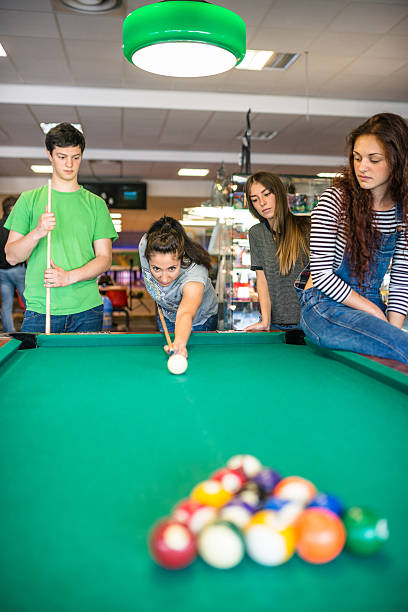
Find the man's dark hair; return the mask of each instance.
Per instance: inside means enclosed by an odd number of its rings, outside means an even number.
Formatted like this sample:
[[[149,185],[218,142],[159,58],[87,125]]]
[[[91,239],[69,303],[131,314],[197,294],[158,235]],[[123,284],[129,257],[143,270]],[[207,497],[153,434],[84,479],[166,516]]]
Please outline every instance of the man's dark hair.
[[[12,209],[18,198],[14,196],[10,196],[6,198],[5,198],[2,203],[3,211],[4,216],[9,216],[10,213]]]
[[[82,153],[85,148],[85,138],[81,132],[68,122],[64,122],[57,125],[48,132],[45,139],[45,144],[47,149],[51,154],[56,146],[61,147],[71,147],[80,146]]]

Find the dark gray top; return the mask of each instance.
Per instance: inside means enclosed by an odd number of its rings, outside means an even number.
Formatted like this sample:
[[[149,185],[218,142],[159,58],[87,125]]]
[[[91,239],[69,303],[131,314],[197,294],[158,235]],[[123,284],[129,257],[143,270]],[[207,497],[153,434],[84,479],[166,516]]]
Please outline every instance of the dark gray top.
[[[279,260],[276,254],[276,245],[274,236],[266,223],[261,222],[249,228],[249,236],[251,260],[251,270],[263,270],[267,281],[271,303],[271,324],[284,325],[295,325],[299,324],[300,318],[300,308],[298,298],[294,286],[295,281],[308,262],[307,256],[303,253],[303,265],[299,257],[291,272],[285,276],[281,276],[279,268]]]

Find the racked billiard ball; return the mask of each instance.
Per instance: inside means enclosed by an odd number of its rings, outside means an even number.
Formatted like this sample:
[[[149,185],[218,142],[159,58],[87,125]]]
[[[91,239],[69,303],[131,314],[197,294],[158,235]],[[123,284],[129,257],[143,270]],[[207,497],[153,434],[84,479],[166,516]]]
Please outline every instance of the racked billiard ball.
[[[368,556],[377,552],[387,540],[389,536],[388,524],[386,518],[381,518],[370,509],[361,507],[352,507],[345,512],[343,516],[343,521],[347,532],[346,541],[346,549],[355,554],[361,556]]]
[[[175,570],[184,568],[191,564],[195,559],[197,555],[197,547],[195,537],[186,525],[172,519],[166,519],[159,522],[153,529],[150,538],[150,551],[153,558],[158,564],[167,569]]]
[[[273,492],[274,496],[284,499],[298,502],[306,505],[316,496],[317,492],[315,485],[305,478],[297,476],[289,476],[280,481],[276,486]]]
[[[293,555],[295,550],[296,536],[295,528],[292,525],[282,526],[276,512],[269,510],[261,510],[255,514],[244,529],[247,553],[253,560],[260,564],[267,566],[277,566],[282,564],[289,560]]]
[[[199,554],[206,563],[218,569],[229,569],[239,564],[243,558],[245,551],[243,536],[238,528],[233,524],[223,520],[218,520],[213,523],[205,527],[198,535],[197,542]]]
[[[299,556],[304,560],[310,563],[317,564],[322,564],[330,562],[340,554],[344,547],[346,536],[346,532],[343,524],[340,518],[334,513],[329,510],[322,508],[314,507],[303,511],[296,523],[297,539],[296,549]]]
[[[191,493],[191,499],[205,505],[207,505],[219,508],[226,504],[231,498],[232,494],[224,488],[220,482],[211,479],[198,483]]]

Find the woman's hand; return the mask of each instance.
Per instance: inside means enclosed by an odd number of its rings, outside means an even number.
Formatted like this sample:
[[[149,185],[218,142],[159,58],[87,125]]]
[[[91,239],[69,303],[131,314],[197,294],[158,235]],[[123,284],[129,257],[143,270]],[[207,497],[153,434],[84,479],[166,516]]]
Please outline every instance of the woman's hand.
[[[250,325],[246,327],[243,331],[248,332],[265,331],[269,331],[269,324],[265,322],[261,321]]]

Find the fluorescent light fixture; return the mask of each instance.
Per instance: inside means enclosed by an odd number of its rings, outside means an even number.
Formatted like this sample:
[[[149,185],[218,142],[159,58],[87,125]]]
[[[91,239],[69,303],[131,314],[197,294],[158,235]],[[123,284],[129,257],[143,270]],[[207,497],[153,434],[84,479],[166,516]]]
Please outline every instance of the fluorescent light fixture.
[[[53,127],[57,126],[61,122],[56,122],[46,123],[42,122],[41,121],[40,126],[44,134],[47,134]],[[78,123],[71,123],[71,125],[80,131],[83,132],[82,124]]]
[[[198,176],[203,177],[208,175],[209,173],[209,169],[189,168],[180,168],[178,171],[178,175],[181,176]]]
[[[7,54],[4,48],[0,42],[0,57],[7,57]]]
[[[317,177],[322,178],[333,178],[340,174],[339,172],[321,172],[317,174]]]
[[[261,50],[247,50],[244,58],[240,64],[236,66],[237,69],[248,70],[262,70],[265,65],[271,57],[273,55],[273,51]]]
[[[208,220],[202,219],[203,220],[196,219],[192,220],[190,219],[184,219],[180,221],[181,224],[187,227],[201,226],[202,227],[214,227],[216,224],[216,220],[212,219],[206,219]]]
[[[113,221],[113,219],[121,219],[122,217],[122,213],[110,213],[110,215]]]
[[[52,166],[53,165],[31,165],[30,167],[33,172],[37,173],[52,174],[53,171]]]
[[[127,60],[142,69],[160,75],[175,77],[202,77],[229,71],[244,58],[246,43],[246,24],[236,13],[223,7],[196,0],[181,0],[173,1],[165,0],[138,8],[127,16],[123,24],[123,53]]]

